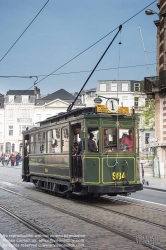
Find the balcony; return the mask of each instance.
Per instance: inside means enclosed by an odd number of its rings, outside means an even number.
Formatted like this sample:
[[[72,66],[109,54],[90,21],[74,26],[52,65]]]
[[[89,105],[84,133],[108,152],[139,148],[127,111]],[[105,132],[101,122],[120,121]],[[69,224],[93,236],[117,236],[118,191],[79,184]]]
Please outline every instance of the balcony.
[[[145,77],[144,80],[144,91],[148,98],[154,98],[154,88],[159,88],[159,78],[158,76],[155,76],[151,77]]]
[[[160,90],[165,89],[166,89],[166,71],[163,71],[159,73],[159,86]]]
[[[20,123],[32,123],[32,118],[17,118],[17,122]]]
[[[162,95],[163,93],[165,96],[166,90],[166,69],[165,71],[161,71],[159,74],[159,76],[147,77],[144,78],[144,91],[147,95],[150,98],[154,98],[154,94],[156,91],[156,89],[158,93]]]

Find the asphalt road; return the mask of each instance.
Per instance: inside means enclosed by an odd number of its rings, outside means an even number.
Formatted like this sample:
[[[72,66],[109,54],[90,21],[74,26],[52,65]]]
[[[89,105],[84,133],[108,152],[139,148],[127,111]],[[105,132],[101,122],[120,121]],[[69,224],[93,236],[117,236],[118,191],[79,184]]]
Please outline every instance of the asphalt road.
[[[129,197],[131,198],[147,201],[155,203],[162,204],[166,205],[166,192],[159,191],[155,190],[145,189],[143,191],[139,191],[136,193],[131,194]]]

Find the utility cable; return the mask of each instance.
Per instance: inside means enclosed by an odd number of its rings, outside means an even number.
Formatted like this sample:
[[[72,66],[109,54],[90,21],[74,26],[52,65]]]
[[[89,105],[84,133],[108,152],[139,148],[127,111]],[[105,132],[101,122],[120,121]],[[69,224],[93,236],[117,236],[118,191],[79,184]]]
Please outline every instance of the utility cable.
[[[44,80],[55,72],[57,71],[72,61],[88,50],[98,43],[112,33],[119,28],[120,24],[119,26],[115,28],[100,39],[93,44],[87,48],[71,59],[65,63],[49,74],[43,78],[39,81],[38,80],[37,84],[42,81]],[[141,10],[131,17],[125,21],[124,21],[121,25],[127,24],[126,23],[139,14],[150,6],[157,1],[155,0]]]
[[[61,68],[68,64],[68,63],[72,61],[88,50],[95,45],[105,38],[112,33],[117,29],[120,27],[118,26],[108,33],[103,37],[90,46],[86,49],[81,52],[77,55],[62,65],[51,73],[47,75],[39,81],[35,83],[37,84],[45,79],[50,76]],[[150,6],[155,2],[157,1],[155,0],[148,5],[142,9],[134,15],[128,19],[124,22],[123,21],[122,25],[126,23],[139,14]],[[29,89],[26,90],[28,90],[34,86],[33,84]],[[45,3],[47,4],[47,3],[49,0]]]
[[[5,54],[0,60],[0,62],[3,60],[10,51],[15,45],[27,30],[34,21],[44,8],[47,4],[49,1],[50,0],[48,0],[37,14],[30,23],[27,27],[21,34],[18,38],[14,43]]]
[[[139,64],[141,65],[136,65],[122,66],[118,68],[119,67],[110,68],[106,68],[96,69],[95,72],[100,71],[115,70],[126,68],[142,67],[147,65],[145,64]],[[92,71],[92,69],[91,70],[77,71],[65,72],[54,74],[51,75],[55,76],[54,75],[58,76],[59,75],[63,75],[74,74],[87,73]],[[26,78],[37,77],[35,76],[0,76],[0,78]],[[158,63],[152,63],[150,64],[149,62],[149,65],[155,65]],[[38,78],[42,76],[47,76],[45,75],[38,75]]]
[[[67,111],[71,111],[71,110],[75,103],[78,97],[82,91],[92,75],[99,64],[103,58],[110,47],[117,36],[121,30],[122,29],[122,25],[120,25],[119,28],[118,32],[117,32],[112,40],[109,44],[108,46],[100,58],[92,71],[87,79],[83,85],[81,89],[77,95],[75,99],[69,106],[67,109]]]

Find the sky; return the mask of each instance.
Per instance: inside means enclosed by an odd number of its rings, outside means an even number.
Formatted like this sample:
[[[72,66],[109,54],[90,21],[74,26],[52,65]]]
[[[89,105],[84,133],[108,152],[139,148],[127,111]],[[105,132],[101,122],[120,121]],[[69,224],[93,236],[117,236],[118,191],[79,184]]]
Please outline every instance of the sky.
[[[4,58],[3,57],[45,4],[47,0],[6,0],[0,2],[0,19],[1,23],[0,28],[1,40],[0,47],[0,93],[5,95],[8,90],[20,90],[33,89],[33,84],[37,79],[37,86],[43,96],[54,92],[62,88],[70,92],[79,92],[91,72],[113,38],[118,31],[117,27],[125,22],[121,31],[116,38],[94,73],[84,88],[89,89],[96,87],[99,80],[143,80],[145,76],[156,76],[156,35],[157,29],[153,22],[158,19],[158,15],[153,15],[149,16],[145,15],[145,10],[127,22],[126,21],[153,2],[153,0],[86,0],[50,0],[30,26],[14,46]],[[67,64],[70,60],[105,36],[106,37],[76,58]],[[157,4],[157,0],[147,8],[158,12]],[[57,71],[52,75],[44,79],[43,78],[56,70]],[[19,76],[15,77],[5,78],[1,76]],[[67,65],[58,70],[63,64]],[[27,77],[29,78],[20,78],[20,76]],[[30,78],[30,76],[36,76],[39,78],[34,77]],[[146,57],[148,61],[147,65]]]

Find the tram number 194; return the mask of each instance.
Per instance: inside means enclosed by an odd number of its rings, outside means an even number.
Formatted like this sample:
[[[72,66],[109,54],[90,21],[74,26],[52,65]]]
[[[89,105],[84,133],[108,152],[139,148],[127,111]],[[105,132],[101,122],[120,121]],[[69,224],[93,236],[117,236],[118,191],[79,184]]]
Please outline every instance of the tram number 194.
[[[125,172],[112,172],[112,179],[115,180],[120,180],[125,178]]]

